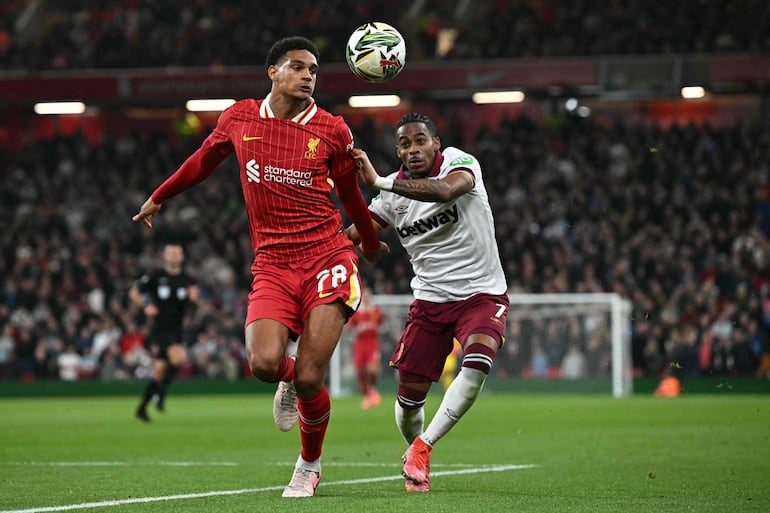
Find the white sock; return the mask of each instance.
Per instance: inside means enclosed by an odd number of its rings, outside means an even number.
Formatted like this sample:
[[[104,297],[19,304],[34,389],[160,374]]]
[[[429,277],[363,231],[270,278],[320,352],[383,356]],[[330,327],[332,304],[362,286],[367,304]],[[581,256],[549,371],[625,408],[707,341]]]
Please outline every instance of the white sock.
[[[395,403],[395,415],[396,423],[400,433],[404,438],[407,444],[411,444],[417,436],[423,432],[424,418],[424,408],[414,409],[403,409],[397,400]]]
[[[309,470],[320,473],[321,469],[320,458],[313,461],[309,462],[303,459],[300,454],[295,465],[295,469],[303,468]]]
[[[484,384],[487,374],[479,370],[467,367],[462,367],[458,375],[448,388],[436,413],[421,437],[427,444],[432,446],[450,430],[468,410],[476,400]]]

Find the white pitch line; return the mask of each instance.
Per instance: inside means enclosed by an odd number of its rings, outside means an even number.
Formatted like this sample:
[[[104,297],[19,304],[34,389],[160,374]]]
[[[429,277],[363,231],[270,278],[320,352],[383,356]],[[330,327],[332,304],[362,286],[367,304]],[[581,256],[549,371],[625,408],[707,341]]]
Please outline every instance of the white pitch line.
[[[80,509],[115,506],[155,502],[201,498],[283,490],[284,486],[272,486],[268,487],[217,491],[154,497],[137,498],[57,506],[33,508],[20,510],[5,510],[0,513],[41,513],[65,511]],[[534,468],[538,465],[527,464],[529,465],[506,465],[492,466],[435,472],[431,473],[431,477],[508,471]],[[387,481],[400,480],[404,478],[400,475],[334,481],[320,484],[321,487],[340,485],[362,484]]]

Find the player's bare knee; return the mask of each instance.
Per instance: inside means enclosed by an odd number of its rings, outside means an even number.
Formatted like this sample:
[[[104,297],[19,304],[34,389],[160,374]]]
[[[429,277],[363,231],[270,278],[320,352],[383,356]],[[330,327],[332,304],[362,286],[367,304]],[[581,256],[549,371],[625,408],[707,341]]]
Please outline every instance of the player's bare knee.
[[[280,364],[280,358],[270,358],[262,353],[250,351],[247,350],[247,360],[250,371],[254,377],[263,381],[271,381],[277,372]]]
[[[295,388],[299,397],[307,398],[317,396],[321,391],[324,385],[323,379],[323,375],[317,375],[304,373],[295,375],[294,382]]]
[[[263,360],[252,357],[248,359],[248,365],[253,376],[262,381],[270,381],[277,371],[278,366],[269,364]]]

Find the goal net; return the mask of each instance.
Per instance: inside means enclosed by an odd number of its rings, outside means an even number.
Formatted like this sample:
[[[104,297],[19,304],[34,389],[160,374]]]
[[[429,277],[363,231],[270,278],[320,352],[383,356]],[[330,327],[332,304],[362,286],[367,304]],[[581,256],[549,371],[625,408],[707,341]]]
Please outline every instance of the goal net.
[[[630,341],[630,303],[617,294],[598,293],[592,294],[510,294],[511,304],[507,319],[506,341],[499,352],[485,387],[496,391],[541,392],[589,392],[612,393],[616,398],[632,394],[633,380]],[[397,381],[396,371],[388,366],[388,361],[400,338],[412,299],[412,295],[375,295],[372,302],[383,311],[384,318],[380,336],[381,365],[380,388],[384,390],[395,389]],[[345,330],[332,362],[329,375],[330,392],[337,397],[358,393],[357,374],[353,364],[353,345],[355,333]]]

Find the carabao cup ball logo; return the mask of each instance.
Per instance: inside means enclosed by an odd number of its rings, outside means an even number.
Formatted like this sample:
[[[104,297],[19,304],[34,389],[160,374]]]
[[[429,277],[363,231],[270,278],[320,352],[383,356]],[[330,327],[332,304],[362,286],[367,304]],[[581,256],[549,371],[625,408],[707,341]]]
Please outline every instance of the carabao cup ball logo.
[[[374,22],[363,25],[355,30],[350,36],[346,49],[346,59],[350,68],[356,76],[371,82],[383,82],[391,79],[400,73],[404,66],[406,53],[404,38],[395,28],[388,24],[381,22]]]

